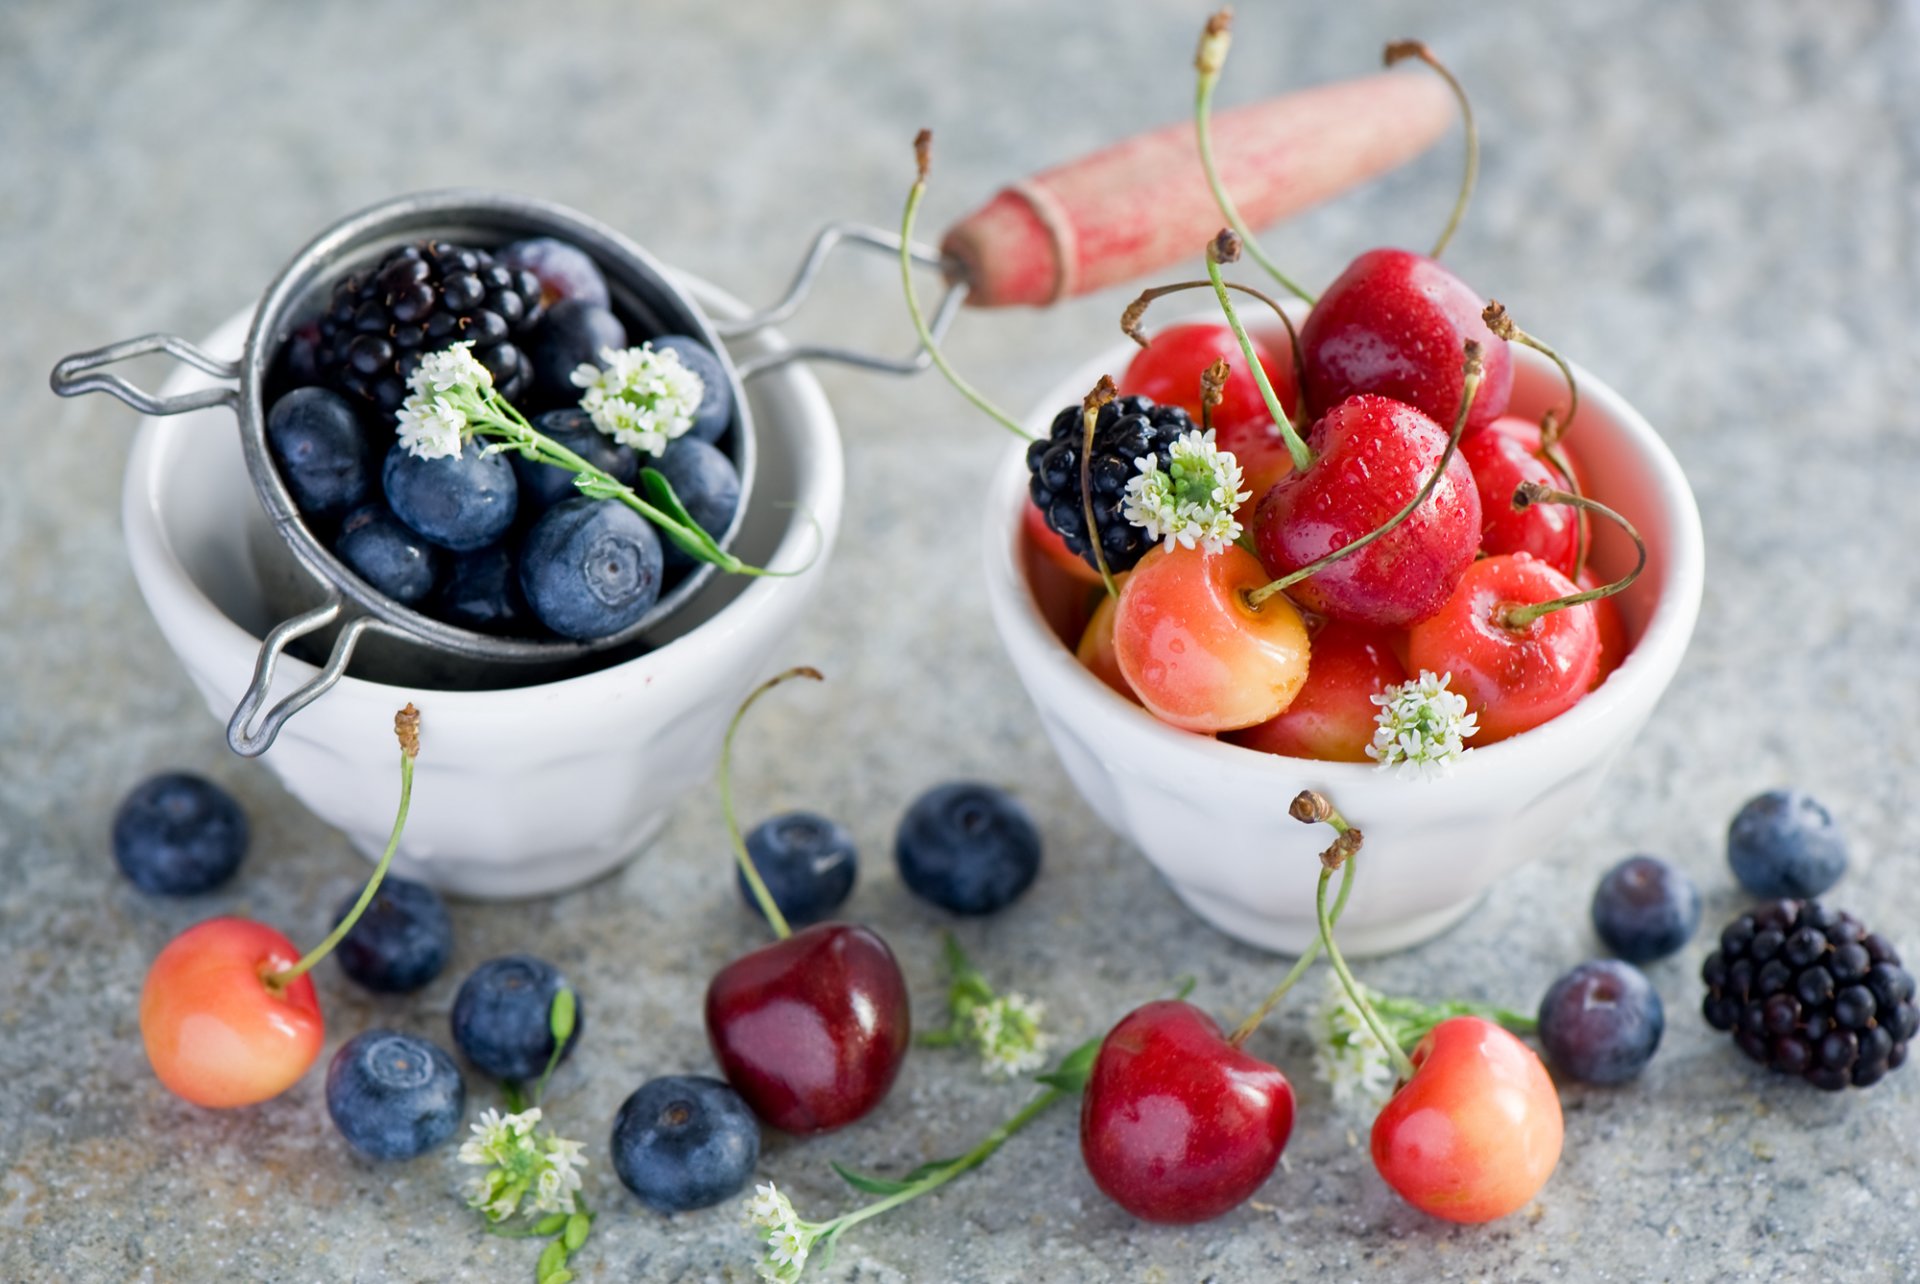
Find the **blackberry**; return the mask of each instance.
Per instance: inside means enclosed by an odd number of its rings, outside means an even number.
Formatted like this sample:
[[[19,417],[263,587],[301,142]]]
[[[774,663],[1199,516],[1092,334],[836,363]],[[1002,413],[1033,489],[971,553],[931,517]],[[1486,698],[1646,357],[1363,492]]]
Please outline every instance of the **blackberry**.
[[[1746,1054],[1777,1072],[1800,1076],[1817,1087],[1833,1091],[1870,1085],[1905,1062],[1909,1044],[1920,1029],[1920,1008],[1915,1005],[1915,982],[1888,941],[1848,914],[1811,900],[1778,900],[1765,903],[1730,923],[1701,969],[1707,988],[1702,1015],[1716,1029],[1730,1032]]]
[[[1172,443],[1195,426],[1187,411],[1175,405],[1157,405],[1143,396],[1118,397],[1101,408],[1095,424],[1090,471],[1093,517],[1108,569],[1115,574],[1132,569],[1154,544],[1145,531],[1129,522],[1123,512],[1127,483],[1138,472],[1137,459],[1156,456],[1162,468],[1168,467]],[[1063,538],[1069,550],[1098,568],[1086,530],[1080,464],[1085,433],[1082,408],[1072,405],[1056,415],[1047,438],[1033,442],[1027,450],[1031,497],[1050,527]]]
[[[398,409],[408,394],[407,381],[422,355],[471,340],[475,357],[489,370],[501,395],[513,402],[526,390],[531,378],[531,365],[516,342],[538,319],[542,308],[540,284],[530,272],[505,268],[484,251],[439,240],[397,246],[370,269],[347,276],[335,284],[327,310],[320,321],[315,363],[319,375],[338,389],[390,413]]]

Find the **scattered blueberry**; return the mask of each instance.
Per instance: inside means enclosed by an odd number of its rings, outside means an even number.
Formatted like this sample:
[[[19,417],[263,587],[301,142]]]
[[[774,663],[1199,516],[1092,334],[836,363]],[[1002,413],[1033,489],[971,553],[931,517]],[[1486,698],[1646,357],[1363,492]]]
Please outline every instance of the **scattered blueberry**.
[[[637,479],[640,466],[639,454],[631,447],[619,443],[595,428],[586,413],[576,408],[549,411],[533,418],[534,428],[629,486]],[[511,462],[518,480],[521,506],[530,512],[539,512],[563,500],[580,495],[573,472],[558,466],[531,461],[515,453]]]
[[[364,502],[369,494],[370,470],[366,437],[352,405],[337,393],[322,387],[298,387],[277,399],[267,414],[266,436],[281,475],[299,510],[310,516],[336,516]]]
[[[683,335],[666,335],[654,339],[649,343],[653,349],[674,351],[685,365],[701,377],[704,391],[689,431],[690,435],[710,443],[717,441],[731,424],[733,410],[733,397],[724,366],[713,352],[697,339]]]
[[[705,440],[689,435],[675,440],[653,466],[664,476],[696,524],[716,539],[726,533],[740,502],[740,478],[730,458]],[[668,567],[690,567],[696,560],[669,541],[663,541],[665,562]]]
[[[406,606],[418,603],[433,589],[439,567],[439,551],[395,518],[383,504],[362,505],[347,516],[335,541],[335,551],[350,568],[377,591]]]
[[[443,900],[430,886],[390,875],[384,879],[364,914],[337,946],[334,954],[346,974],[364,987],[382,993],[404,993],[420,989],[440,974],[452,953],[453,927]],[[360,898],[358,892],[341,904],[333,920],[337,927]]]
[[[602,349],[625,349],[628,345],[628,332],[619,319],[603,304],[572,300],[555,304],[535,329],[528,342],[528,356],[533,368],[536,395],[549,402],[577,404],[582,390],[571,381],[571,375],[582,364],[600,366]]]
[[[913,893],[955,913],[969,915],[991,914],[1017,899],[1036,878],[1041,858],[1041,835],[1023,807],[1009,794],[993,786],[964,781],[940,785],[917,799],[900,822],[894,854],[903,880]]]
[[[1834,819],[1824,806],[1800,790],[1773,790],[1749,800],[1736,815],[1729,830],[1728,855],[1735,876],[1750,892],[1763,897],[1812,898],[1828,890],[1844,875],[1848,862],[1847,842]]]
[[[591,640],[616,634],[638,622],[658,600],[664,566],[661,541],[650,523],[622,503],[579,497],[556,504],[535,523],[523,544],[520,571],[522,589],[536,616],[552,631],[574,640]]]
[[[456,997],[451,1018],[454,1042],[474,1065],[497,1080],[534,1081],[544,1072],[554,1050],[550,1014],[554,997],[568,982],[553,965],[532,956],[516,955],[491,960],[479,966],[464,981]],[[560,1056],[564,1060],[578,1043],[584,1026],[584,1006],[576,992],[575,1028]]]
[[[1618,1084],[1639,1075],[1654,1054],[1664,1030],[1664,1010],[1657,991],[1636,967],[1618,960],[1603,960],[1580,964],[1557,980],[1543,998],[1538,1015],[1538,1034],[1551,1065],[1565,1077],[1591,1084]]]
[[[744,838],[750,858],[782,914],[796,927],[822,921],[847,899],[855,882],[858,855],[851,834],[839,824],[818,814],[797,811],[780,814],[759,823]],[[743,871],[736,876],[742,894],[751,908],[759,911]]]
[[[458,1129],[465,1106],[465,1085],[451,1057],[431,1041],[389,1030],[375,1029],[359,1034],[340,1047],[329,1064],[325,1086],[326,1104],[336,1127],[354,1148],[374,1160],[411,1159],[446,1142]]]
[[[1702,903],[1697,887],[1683,871],[1650,855],[1633,856],[1612,868],[1602,879],[1592,900],[1592,919],[1599,937],[1616,955],[1633,963],[1645,963],[1675,954],[1690,940],[1700,923]]]
[[[434,599],[438,617],[460,627],[491,634],[519,634],[531,631],[532,617],[520,588],[516,560],[506,544],[497,544],[477,551],[453,556]]]
[[[496,261],[508,268],[531,273],[538,282],[542,301],[549,308],[566,301],[575,300],[607,307],[611,303],[606,280],[594,260],[578,247],[555,238],[544,237],[515,242],[504,247],[495,254]]]
[[[215,888],[233,875],[248,848],[249,828],[245,815],[233,798],[216,784],[189,773],[170,773],[153,776],[135,787],[121,802],[113,824],[112,841],[115,860],[126,877],[143,892],[164,895],[193,895]]]
[[[517,509],[518,490],[513,468],[502,453],[491,453],[483,442],[467,441],[458,455],[423,459],[398,444],[389,449],[382,471],[384,493],[393,515],[415,532],[439,546],[458,552],[475,551],[499,540],[511,526]]]
[[[612,1163],[621,1181],[648,1207],[667,1213],[707,1208],[737,1195],[749,1181],[760,1152],[758,1122],[739,1095],[723,1081],[703,1076],[669,1076],[648,1081],[627,1098],[616,1115],[611,1142]]]

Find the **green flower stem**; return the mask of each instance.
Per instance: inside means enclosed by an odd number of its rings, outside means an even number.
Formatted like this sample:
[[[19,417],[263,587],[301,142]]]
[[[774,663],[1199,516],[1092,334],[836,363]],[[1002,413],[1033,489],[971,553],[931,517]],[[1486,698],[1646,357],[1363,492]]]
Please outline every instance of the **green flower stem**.
[[[542,1103],[545,1091],[573,1033],[577,1014],[577,999],[571,989],[563,987],[556,994],[550,1007],[549,1018],[550,1033],[554,1041],[554,1049],[534,1089],[533,1100],[536,1106]]]
[[[353,907],[322,942],[290,967],[267,974],[263,979],[268,988],[277,993],[317,965],[348,935],[372,902],[393,860],[408,817],[414,770],[414,752],[407,751],[404,736],[401,769],[401,791],[397,812],[386,848]]]
[[[924,351],[952,387],[982,412],[1022,439],[1030,441],[1036,439],[1021,424],[978,391],[950,365],[926,322],[913,281],[912,237],[919,207],[926,191],[932,132],[923,129],[914,140],[918,174],[905,203],[900,235],[899,260],[903,289],[912,324]]]
[[[1468,339],[1461,400],[1447,444],[1435,467],[1415,496],[1397,513],[1385,523],[1348,544],[1247,594],[1248,605],[1257,608],[1272,597],[1334,563],[1355,553],[1386,534],[1410,517],[1436,488],[1456,453],[1483,375],[1479,344]]]
[[[1206,259],[1207,274],[1220,305],[1277,428],[1281,433],[1296,471],[1305,472],[1315,461],[1314,455],[1294,427],[1253,349],[1251,339],[1232,305],[1228,288],[1220,272],[1220,260],[1217,240],[1208,247]]]
[[[1320,937],[1332,966],[1346,992],[1393,1063],[1399,1077],[1404,1080],[1413,1078],[1415,1069],[1406,1053],[1389,1033],[1368,999],[1366,991],[1355,980],[1335,941],[1327,896],[1332,870],[1323,867],[1318,879],[1316,894],[1316,908]],[[1346,866],[1350,870],[1358,854],[1347,857]]]
[[[724,816],[733,850],[740,869],[758,905],[778,939],[784,940],[791,936],[792,930],[751,859],[739,827],[732,798],[731,771],[732,750],[736,734],[747,712],[759,698],[775,687],[791,679],[802,677],[824,682],[824,676],[815,668],[800,666],[775,675],[750,693],[734,715],[724,738],[718,773],[718,785]]]
[[[1196,58],[1197,81],[1194,111],[1197,145],[1204,174],[1213,197],[1227,223],[1240,237],[1250,256],[1284,288],[1311,306],[1315,301],[1314,297],[1288,277],[1261,247],[1241,216],[1220,178],[1216,167],[1211,136],[1211,109],[1212,99],[1231,41],[1227,10],[1223,10],[1210,19]]]

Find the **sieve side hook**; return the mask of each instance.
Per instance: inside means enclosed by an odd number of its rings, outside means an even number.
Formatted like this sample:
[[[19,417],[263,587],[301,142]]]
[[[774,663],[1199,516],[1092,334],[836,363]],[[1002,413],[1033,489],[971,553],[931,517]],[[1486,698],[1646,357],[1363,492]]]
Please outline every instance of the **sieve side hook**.
[[[119,375],[101,373],[103,368],[133,357],[161,352],[219,379],[238,379],[240,362],[215,357],[176,335],[153,333],[65,357],[55,365],[49,380],[53,393],[66,398],[93,392],[106,392],[145,415],[166,416],[219,406],[236,407],[240,397],[235,387],[202,388],[170,396],[162,396],[140,389]]]
[[[228,723],[227,740],[231,749],[242,756],[255,757],[269,749],[285,721],[328,692],[344,675],[359,640],[371,628],[384,628],[373,616],[359,615],[345,622],[336,637],[326,663],[315,676],[272,707],[261,718],[257,727],[250,725],[267,698],[280,657],[292,642],[333,623],[343,612],[343,602],[336,593],[315,608],[280,623],[264,637],[251,681]]]

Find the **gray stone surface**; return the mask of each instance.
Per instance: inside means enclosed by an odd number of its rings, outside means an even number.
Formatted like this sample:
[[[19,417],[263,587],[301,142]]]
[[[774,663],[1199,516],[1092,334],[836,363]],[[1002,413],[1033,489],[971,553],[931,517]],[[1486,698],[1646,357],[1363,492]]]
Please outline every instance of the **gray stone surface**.
[[[476,1233],[450,1152],[392,1167],[353,1159],[326,1122],[317,1072],[269,1106],[213,1115],[170,1099],[144,1067],[135,1010],[144,965],[173,932],[216,911],[257,915],[308,941],[366,867],[257,766],[234,759],[141,607],[118,540],[116,498],[133,416],[102,398],[56,404],[44,376],[60,353],[156,328],[198,334],[245,302],[312,229],[398,190],[466,182],[538,192],[599,214],[677,263],[750,297],[770,297],[814,225],[835,217],[894,221],[918,125],[941,132],[930,228],[1015,176],[1185,111],[1197,4],[1038,2],[388,6],[9,2],[0,13],[0,374],[8,466],[0,474],[0,952],[0,1278],[55,1281],[532,1279],[532,1248]],[[1911,69],[1920,16],[1912,0],[1598,5],[1389,1],[1331,6],[1248,6],[1224,97],[1237,100],[1369,67],[1386,37],[1424,34],[1472,86],[1487,133],[1482,194],[1450,258],[1458,271],[1631,396],[1667,434],[1700,495],[1711,565],[1699,636],[1672,693],[1586,818],[1446,939],[1365,970],[1379,986],[1532,1002],[1558,970],[1596,951],[1585,906],[1598,871],[1634,849],[1665,853],[1701,881],[1714,925],[1741,905],[1722,858],[1723,825],[1746,795],[1791,780],[1830,801],[1855,837],[1857,866],[1834,895],[1920,954],[1916,773],[1919,485],[1920,97]],[[1652,972],[1671,1013],[1666,1045],[1642,1082],[1614,1091],[1569,1090],[1562,1167],[1529,1210],[1484,1229],[1432,1223],[1388,1194],[1310,1071],[1305,1011],[1291,1006],[1252,1045],[1294,1075],[1303,1113],[1283,1169],[1252,1204],[1208,1226],[1156,1230],[1119,1214],[1084,1177],[1065,1109],[1012,1142],[988,1169],[850,1236],[831,1278],[873,1281],[1920,1279],[1920,1071],[1837,1098],[1767,1079],[1694,1015],[1706,937]],[[852,454],[849,524],[828,588],[790,653],[835,679],[766,707],[739,762],[749,812],[805,803],[846,818],[867,856],[853,908],[895,942],[923,1014],[937,1010],[937,915],[905,896],[887,859],[893,821],[917,789],[959,774],[1019,783],[1050,844],[1046,876],[1013,912],[960,931],[994,978],[1045,997],[1064,1036],[1081,1039],[1185,973],[1217,1012],[1245,1011],[1278,967],[1197,923],[1072,793],[996,646],[976,568],[976,499],[1004,443],[941,386],[826,372]],[[753,1250],[732,1209],[664,1219],[641,1210],[614,1182],[603,1147],[616,1104],[648,1075],[709,1068],[697,1007],[707,974],[758,937],[732,888],[715,802],[701,797],[628,869],[583,892],[525,906],[458,905],[455,966],[418,1001],[372,1000],[322,968],[330,1045],[377,1021],[441,1037],[458,976],[496,952],[537,950],[572,972],[593,1015],[589,1041],[557,1079],[551,1115],[591,1146],[598,1228],[579,1265],[587,1281],[746,1280]],[[924,1053],[876,1116],[825,1141],[770,1140],[760,1166],[816,1218],[851,1205],[825,1160],[894,1171],[969,1143],[1018,1100],[949,1054]],[[256,820],[255,852],[231,888],[186,904],[143,899],[113,873],[107,822],[122,791],[160,767],[197,768],[232,786]],[[1448,149],[1267,239],[1306,279],[1324,281],[1365,245],[1426,239],[1449,198],[1455,156]],[[1017,407],[1111,335],[1118,296],[1039,313],[969,316],[951,344],[955,360]],[[799,331],[897,349],[906,329],[884,264],[838,278]]]

